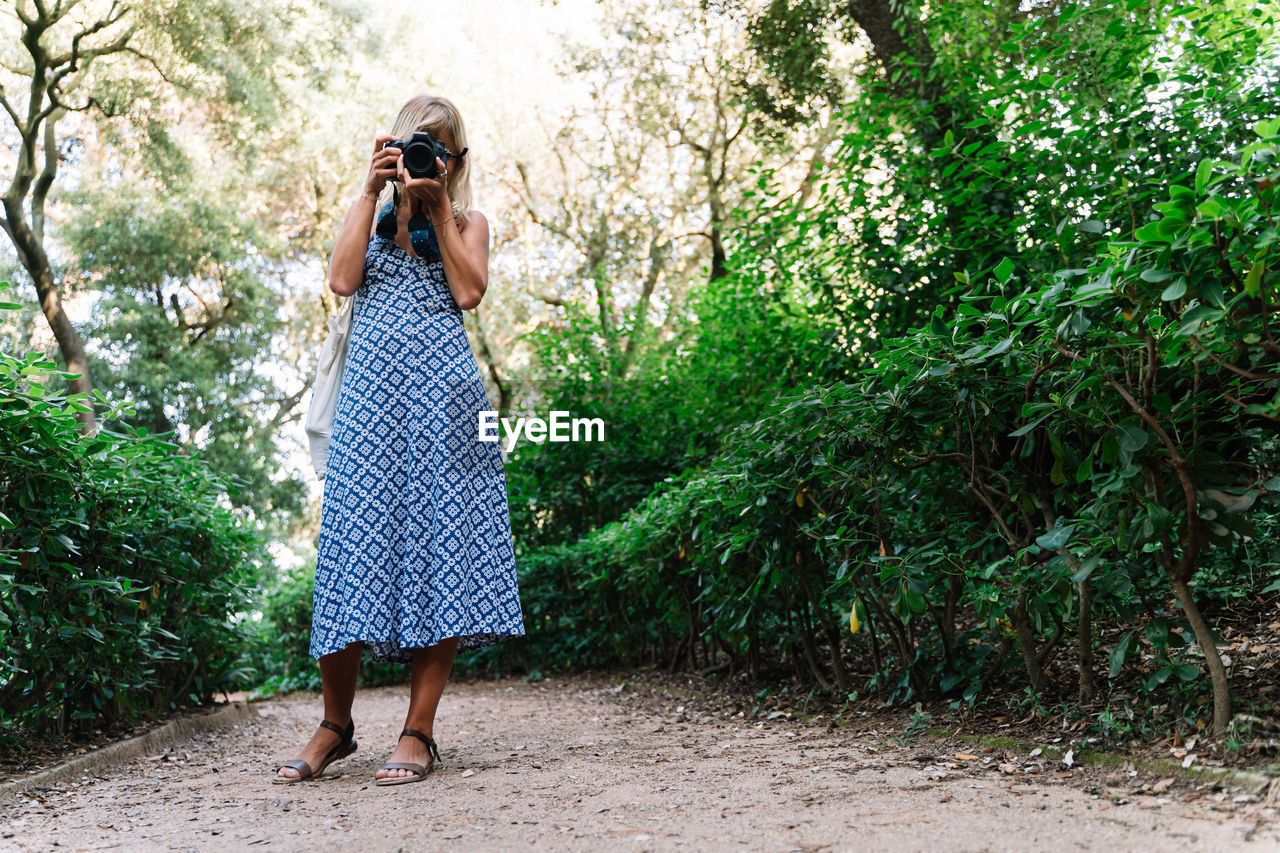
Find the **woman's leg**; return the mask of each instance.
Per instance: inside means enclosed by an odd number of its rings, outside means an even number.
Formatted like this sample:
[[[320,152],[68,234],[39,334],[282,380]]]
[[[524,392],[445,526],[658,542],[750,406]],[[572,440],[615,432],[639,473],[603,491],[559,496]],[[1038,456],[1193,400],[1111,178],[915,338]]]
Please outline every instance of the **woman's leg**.
[[[414,650],[412,662],[410,703],[404,727],[414,729],[428,736],[433,736],[433,723],[438,704],[451,671],[459,640],[454,637],[443,640],[435,645]],[[416,737],[406,736],[400,739],[388,761],[417,763],[426,766],[431,762],[431,757],[425,744]],[[377,777],[413,775],[413,771],[402,768],[393,768],[389,770],[379,769]]]
[[[354,642],[341,651],[321,656],[318,661],[322,677],[324,709],[324,718],[343,728],[349,723],[363,647],[363,642]],[[317,768],[325,756],[341,739],[338,734],[327,728],[318,726],[310,741],[296,757],[307,761],[312,768]],[[296,777],[299,772],[292,768],[280,768],[279,775]]]

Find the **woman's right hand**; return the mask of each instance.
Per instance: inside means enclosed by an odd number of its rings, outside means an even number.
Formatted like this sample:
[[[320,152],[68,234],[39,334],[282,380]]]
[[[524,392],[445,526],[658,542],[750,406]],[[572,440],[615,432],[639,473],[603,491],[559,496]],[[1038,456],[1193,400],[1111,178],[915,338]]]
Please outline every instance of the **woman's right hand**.
[[[388,178],[394,177],[397,173],[397,161],[402,149],[391,147],[383,148],[384,143],[397,139],[394,135],[385,134],[375,137],[374,148],[370,169],[366,181],[366,191],[376,196],[385,188]]]

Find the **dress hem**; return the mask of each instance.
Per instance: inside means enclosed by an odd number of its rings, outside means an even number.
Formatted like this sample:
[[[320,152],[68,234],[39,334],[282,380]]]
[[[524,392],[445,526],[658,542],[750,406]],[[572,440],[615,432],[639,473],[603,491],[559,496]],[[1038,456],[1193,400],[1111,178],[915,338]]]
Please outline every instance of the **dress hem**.
[[[458,653],[484,648],[526,635],[525,630],[521,627],[502,630],[481,631],[465,634],[449,634],[421,644],[401,645],[397,640],[380,640],[356,637],[343,640],[334,648],[321,651],[318,655],[313,647],[309,652],[310,656],[316,659],[325,655],[344,650],[351,643],[362,642],[370,653],[373,662],[411,663],[414,649],[433,646],[452,637],[459,637]]]

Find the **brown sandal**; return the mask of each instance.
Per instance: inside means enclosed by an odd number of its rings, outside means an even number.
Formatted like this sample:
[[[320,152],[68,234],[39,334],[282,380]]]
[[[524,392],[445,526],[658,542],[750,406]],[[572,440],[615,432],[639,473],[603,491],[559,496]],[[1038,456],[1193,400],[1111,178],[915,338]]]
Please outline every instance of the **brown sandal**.
[[[375,779],[375,784],[381,786],[403,784],[420,781],[426,777],[428,773],[435,769],[441,761],[436,743],[432,737],[415,730],[406,728],[401,732],[400,737],[411,735],[417,738],[427,745],[431,760],[425,767],[420,764],[409,762],[387,762],[381,769],[389,769],[398,768],[410,770],[416,775],[393,777],[389,776]]]
[[[351,720],[345,730],[327,720],[321,720],[320,726],[339,733],[342,738],[325,756],[317,770],[313,770],[307,761],[300,759],[284,762],[276,768],[276,775],[271,782],[285,784],[294,783],[323,774],[324,770],[334,761],[347,756],[356,751],[358,744],[353,738],[355,721]],[[279,771],[287,766],[297,770],[299,775],[295,777],[279,775]]]

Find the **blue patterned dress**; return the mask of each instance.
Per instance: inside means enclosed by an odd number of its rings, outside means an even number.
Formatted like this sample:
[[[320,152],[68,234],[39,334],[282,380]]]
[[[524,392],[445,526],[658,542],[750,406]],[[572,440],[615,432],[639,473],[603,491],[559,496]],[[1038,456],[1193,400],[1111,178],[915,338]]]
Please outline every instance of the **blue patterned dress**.
[[[417,212],[408,223],[416,258],[395,242],[396,216],[390,203],[383,210],[366,254],[363,286],[355,293],[349,347],[334,414],[324,486],[314,592],[310,654],[317,658],[363,640],[375,661],[410,662],[413,650],[457,635],[461,652],[525,634],[515,571],[504,467],[499,443],[478,440],[478,412],[492,408],[463,326],[462,313],[448,288],[431,220]]]

